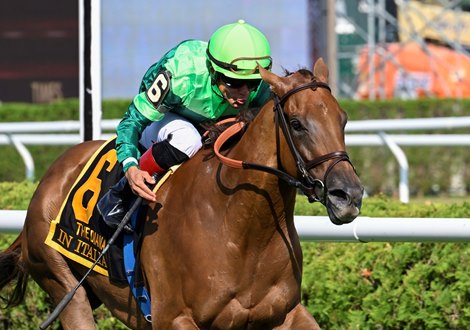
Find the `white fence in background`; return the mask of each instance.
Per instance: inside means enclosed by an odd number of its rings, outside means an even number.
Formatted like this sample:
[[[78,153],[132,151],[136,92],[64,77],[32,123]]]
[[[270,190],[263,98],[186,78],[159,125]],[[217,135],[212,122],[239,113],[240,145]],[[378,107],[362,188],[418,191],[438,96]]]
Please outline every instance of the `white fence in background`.
[[[470,242],[470,218],[381,218],[359,217],[349,224],[339,226],[332,224],[327,216],[295,216],[294,221],[301,241],[353,242]],[[23,227],[26,211],[22,210],[0,210],[0,233],[19,233]]]
[[[387,146],[396,158],[400,168],[399,192],[400,200],[405,203],[409,202],[408,172],[408,163],[407,158],[400,146],[470,146],[470,134],[393,134],[385,133],[391,131],[449,129],[466,128],[470,127],[470,117],[445,117],[439,118],[390,119],[382,120],[371,120],[349,121],[346,127],[346,145],[351,146]],[[25,163],[27,179],[34,180],[34,161],[32,156],[25,145],[73,145],[82,141],[79,134],[80,126],[80,121],[57,121],[55,122],[34,122],[0,123],[0,144],[11,144],[16,148]],[[102,120],[101,127],[103,131],[114,131],[120,120]],[[113,134],[102,134],[102,139],[107,139]],[[357,134],[366,132],[370,134]]]

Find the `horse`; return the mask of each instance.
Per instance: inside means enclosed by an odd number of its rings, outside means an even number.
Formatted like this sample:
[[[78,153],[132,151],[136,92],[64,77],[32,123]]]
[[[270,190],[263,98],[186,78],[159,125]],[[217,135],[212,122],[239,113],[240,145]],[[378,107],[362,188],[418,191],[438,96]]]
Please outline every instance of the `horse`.
[[[132,329],[319,329],[316,320],[301,303],[302,251],[294,223],[294,208],[296,197],[301,190],[311,200],[323,203],[332,222],[339,225],[353,221],[360,212],[363,190],[360,180],[345,150],[344,133],[347,117],[328,87],[328,68],[322,59],[317,59],[312,72],[304,68],[281,77],[260,67],[261,78],[272,86],[273,97],[261,108],[252,121],[244,126],[238,140],[227,147],[201,149],[194,157],[184,163],[157,192],[157,202],[149,203],[144,219],[142,247],[140,254],[143,280],[151,298],[151,323],[147,321],[139,310],[128,285],[112,283],[109,278],[91,271],[59,317],[63,329],[96,329],[92,310],[104,304],[116,318]],[[47,292],[56,306],[88,270],[44,244],[51,222],[57,215],[61,205],[86,162],[104,141],[87,141],[70,148],[52,164],[38,185],[28,208],[23,230],[13,244],[0,255],[0,289],[16,278],[16,285],[7,302],[12,306],[22,302],[29,275]]]

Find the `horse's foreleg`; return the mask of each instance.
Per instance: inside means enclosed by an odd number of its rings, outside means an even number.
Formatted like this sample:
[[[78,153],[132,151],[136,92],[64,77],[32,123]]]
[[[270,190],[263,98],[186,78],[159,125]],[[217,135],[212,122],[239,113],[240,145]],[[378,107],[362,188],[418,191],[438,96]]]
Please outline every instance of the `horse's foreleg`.
[[[303,305],[298,304],[293,310],[289,312],[284,323],[280,326],[273,329],[277,330],[319,330],[321,329],[316,321],[313,317]]]

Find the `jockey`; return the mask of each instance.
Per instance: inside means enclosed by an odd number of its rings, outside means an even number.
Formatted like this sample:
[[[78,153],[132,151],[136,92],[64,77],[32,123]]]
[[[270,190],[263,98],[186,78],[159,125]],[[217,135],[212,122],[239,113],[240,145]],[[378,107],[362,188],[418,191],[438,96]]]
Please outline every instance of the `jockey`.
[[[115,228],[121,221],[127,211],[126,198],[131,192],[149,201],[156,201],[156,194],[146,185],[155,183],[153,175],[161,175],[171,167],[192,158],[202,146],[201,136],[198,129],[201,122],[236,115],[240,109],[250,107],[261,107],[268,99],[270,94],[269,85],[262,80],[257,68],[258,64],[270,71],[272,64],[270,45],[265,35],[256,28],[242,20],[238,22],[222,26],[215,31],[208,42],[197,40],[187,40],[182,42],[168,52],[147,70],[141,82],[139,90],[117,128],[116,148],[118,160],[122,165],[125,177],[108,191],[98,204],[98,209],[107,224]]]

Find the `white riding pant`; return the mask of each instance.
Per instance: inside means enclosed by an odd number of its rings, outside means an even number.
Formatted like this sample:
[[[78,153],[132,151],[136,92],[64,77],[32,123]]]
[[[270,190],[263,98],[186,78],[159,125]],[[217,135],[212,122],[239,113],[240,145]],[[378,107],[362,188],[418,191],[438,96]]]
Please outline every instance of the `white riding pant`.
[[[162,120],[154,122],[152,124],[145,128],[141,136],[140,142],[147,150],[155,143],[161,142],[168,139],[170,144],[171,145],[187,155],[190,158],[196,154],[198,150],[202,147],[201,136],[193,124],[183,117],[173,113],[167,112]]]

